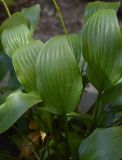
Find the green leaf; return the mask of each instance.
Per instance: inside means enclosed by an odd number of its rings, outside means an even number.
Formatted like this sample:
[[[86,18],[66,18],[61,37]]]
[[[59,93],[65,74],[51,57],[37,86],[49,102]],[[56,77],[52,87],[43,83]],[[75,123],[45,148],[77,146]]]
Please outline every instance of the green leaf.
[[[82,141],[79,150],[80,160],[120,160],[122,157],[122,127],[120,126],[118,127],[113,127],[106,129],[98,129],[93,132],[89,137]]]
[[[43,43],[40,41],[34,41],[29,44],[23,47],[24,48],[19,48],[15,53],[12,58],[14,67],[16,72],[17,77],[20,82],[25,88],[28,92],[35,92],[37,91],[36,78],[36,63],[38,55],[43,46]]]
[[[91,127],[92,123],[93,125],[93,121],[92,117],[84,113],[79,113],[74,112],[67,114],[67,115],[69,119],[69,120],[75,118],[79,118],[87,127]]]
[[[37,4],[29,8],[26,8],[22,10],[22,14],[27,18],[30,23],[30,28],[33,32],[36,28],[37,30],[37,27],[39,23],[40,19],[40,15],[41,9],[39,4]]]
[[[10,95],[9,95],[6,101],[6,102],[1,105],[0,106],[0,133],[3,133],[4,132],[12,126],[26,111],[35,104],[41,102],[40,98],[35,96],[23,93],[20,91],[18,91],[14,93]]]
[[[80,71],[71,47],[67,38],[67,36],[57,36],[47,41],[39,55],[37,63],[37,84],[38,90],[40,94],[41,95],[47,109],[48,110],[53,113],[60,114],[65,114],[71,112],[75,109],[78,104],[80,98],[82,87],[82,79],[80,73]]]
[[[28,21],[25,16],[21,13],[19,12],[17,12],[14,14],[6,20],[4,21],[0,27],[0,47],[1,51],[3,48],[1,42],[2,34],[4,30],[19,26],[22,24],[24,24],[28,26]]]
[[[88,3],[85,9],[84,16],[84,21],[87,22],[90,17],[96,12],[99,10],[104,9],[112,9],[117,12],[117,11],[120,6],[120,2],[106,2],[97,1],[89,3]]]
[[[69,40],[69,44],[70,44],[73,50],[73,52],[76,58],[77,62],[79,65],[80,71],[83,65],[84,61],[82,53],[82,43],[79,35],[75,33],[76,34],[71,34],[67,36],[68,40]]]
[[[111,88],[115,86],[121,77],[122,73],[122,65],[121,61],[122,57],[122,37],[116,14],[113,10],[101,10],[97,12],[88,20],[88,21],[84,27],[82,38],[83,42],[83,52],[84,58],[88,64],[88,75],[91,82],[99,91],[106,90]]]
[[[32,35],[27,26],[25,25],[21,25],[19,26],[14,28],[8,29],[5,30],[2,35],[2,43],[6,53],[11,57],[12,57],[16,50],[19,48],[23,47],[25,45],[29,44],[32,40]]]
[[[113,126],[122,125],[122,105],[118,106],[112,106],[108,107],[108,108],[104,116],[103,117],[102,121],[104,122],[104,126],[105,124],[108,128],[108,126]]]
[[[29,26],[28,25],[28,21],[25,16],[21,13],[19,12],[17,12],[10,17],[4,21],[0,27],[0,35],[4,30],[19,26],[22,24]]]
[[[102,105],[110,104],[111,105],[115,105],[113,106],[117,105],[116,106],[122,105],[122,82],[113,88],[104,93],[101,99],[102,101]]]

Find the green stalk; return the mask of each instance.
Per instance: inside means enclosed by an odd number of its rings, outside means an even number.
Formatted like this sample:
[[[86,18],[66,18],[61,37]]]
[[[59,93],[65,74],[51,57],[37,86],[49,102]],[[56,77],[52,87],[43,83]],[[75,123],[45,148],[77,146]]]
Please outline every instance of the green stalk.
[[[4,6],[9,17],[11,17],[11,15],[8,7],[5,1],[6,0],[0,0]]]
[[[95,106],[93,114],[93,118],[94,117],[92,129],[94,129],[96,127],[98,115],[99,115],[99,104],[101,96],[101,92],[99,92],[97,100]]]
[[[67,149],[68,153],[67,158],[69,158],[70,152],[69,140],[68,131],[69,130],[68,125],[68,120],[66,114],[64,117],[64,124],[65,134],[67,146]]]
[[[65,34],[67,34],[68,33],[66,27],[65,23],[64,22],[63,16],[61,12],[60,6],[58,5],[56,0],[53,0],[53,2],[57,11],[57,12],[59,15],[62,26],[63,29]]]

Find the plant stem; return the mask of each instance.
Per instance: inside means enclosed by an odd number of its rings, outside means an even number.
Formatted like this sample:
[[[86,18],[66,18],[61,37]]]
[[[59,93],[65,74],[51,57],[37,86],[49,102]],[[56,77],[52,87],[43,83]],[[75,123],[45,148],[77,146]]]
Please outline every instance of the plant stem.
[[[64,123],[65,127],[64,125],[65,133],[66,141],[67,145],[68,157],[70,154],[70,149],[69,144],[68,140],[69,142],[68,129],[68,122],[66,114],[64,117]]]
[[[65,25],[63,17],[61,11],[60,6],[58,5],[56,0],[53,0],[53,2],[57,11],[57,12],[59,15],[62,26],[65,34],[67,34],[68,33],[66,27],[66,25]]]
[[[94,118],[93,122],[93,126],[92,129],[94,129],[95,128],[98,115],[99,107],[99,103],[101,95],[101,92],[99,92],[97,100],[95,106],[93,114]]]
[[[40,160],[40,158],[37,154],[33,148],[32,146],[31,149],[34,155],[37,160]]]
[[[5,1],[6,0],[0,0],[4,6],[9,17],[11,17],[11,15],[8,7]]]

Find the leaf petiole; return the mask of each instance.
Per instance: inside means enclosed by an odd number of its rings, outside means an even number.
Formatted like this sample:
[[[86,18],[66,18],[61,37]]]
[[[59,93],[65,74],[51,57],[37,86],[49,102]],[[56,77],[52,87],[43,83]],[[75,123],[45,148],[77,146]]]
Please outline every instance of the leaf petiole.
[[[11,14],[7,5],[5,1],[6,0],[0,0],[4,6],[9,17],[11,17]]]
[[[59,6],[60,5],[58,5],[56,0],[53,0],[53,2],[57,11],[57,12],[59,15],[63,29],[65,34],[69,33],[68,32],[66,28],[66,26],[64,22],[63,16],[62,15],[61,10]]]

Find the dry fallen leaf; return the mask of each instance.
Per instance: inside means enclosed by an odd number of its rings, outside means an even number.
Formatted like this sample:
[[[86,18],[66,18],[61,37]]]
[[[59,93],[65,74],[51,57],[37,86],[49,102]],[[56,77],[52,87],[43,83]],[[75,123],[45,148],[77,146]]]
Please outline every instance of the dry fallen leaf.
[[[35,144],[33,144],[30,142],[26,140],[24,141],[21,147],[20,152],[20,159],[24,157],[28,157],[33,153],[32,149],[32,147],[35,151],[37,147],[35,146],[38,146],[40,141],[41,135],[40,137],[40,132],[38,131],[34,132],[33,132],[28,135],[28,138]]]

